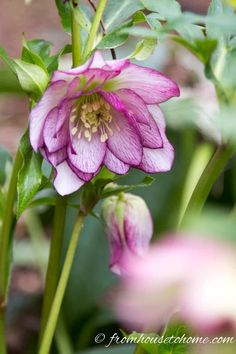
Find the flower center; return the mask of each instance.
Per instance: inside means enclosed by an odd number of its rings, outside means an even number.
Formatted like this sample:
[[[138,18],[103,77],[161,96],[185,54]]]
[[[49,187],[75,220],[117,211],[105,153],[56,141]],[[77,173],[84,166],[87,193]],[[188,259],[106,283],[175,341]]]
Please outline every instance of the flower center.
[[[76,134],[79,140],[83,135],[90,142],[92,138],[92,135],[96,133],[100,133],[100,139],[103,143],[107,141],[109,136],[113,136],[113,131],[111,127],[111,123],[113,119],[110,111],[111,107],[102,97],[97,94],[95,94],[88,96],[84,96],[78,100],[72,109],[71,114],[70,120],[72,124],[71,133],[74,137]]]

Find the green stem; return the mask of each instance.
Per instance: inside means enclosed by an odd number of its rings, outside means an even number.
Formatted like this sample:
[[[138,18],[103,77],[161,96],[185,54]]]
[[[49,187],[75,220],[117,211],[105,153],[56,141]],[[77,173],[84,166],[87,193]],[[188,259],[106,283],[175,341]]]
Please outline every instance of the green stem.
[[[40,338],[42,338],[48,319],[49,314],[53,301],[57,286],[60,273],[60,266],[62,250],[65,221],[67,204],[66,202],[67,200],[66,198],[59,195],[57,195],[56,199],[56,203],[54,217],[54,221],[53,232],[51,240],[49,259],[46,276],[43,304],[41,321]]]
[[[108,0],[99,0],[96,13],[93,21],[91,29],[86,45],[84,52],[83,59],[85,60],[89,55],[91,52],[93,48],[94,42],[98,29],[99,28],[103,13],[104,12],[107,1]]]
[[[222,146],[217,149],[212,158],[204,170],[199,179],[194,190],[183,217],[180,223],[182,226],[186,219],[189,215],[196,214],[200,213],[213,186],[219,176],[224,169],[228,161],[232,155],[235,149],[230,146],[226,147]]]
[[[76,20],[76,15],[75,13],[76,9],[73,9],[71,14],[72,18],[71,33],[72,31],[72,53],[73,63],[73,67],[80,66],[82,63],[82,50],[81,35],[81,31],[79,23]]]
[[[9,186],[6,201],[7,199],[6,208],[4,214],[3,221],[0,238],[0,353],[5,354],[7,351],[6,347],[5,330],[5,310],[7,299],[8,286],[9,268],[9,261],[10,253],[9,249],[14,217],[14,205],[16,196],[17,188],[17,181],[18,173],[21,167],[23,161],[22,156],[19,150],[18,150],[14,164]]]
[[[64,264],[62,270],[55,295],[45,328],[42,338],[41,345],[39,350],[39,354],[48,354],[50,349],[57,322],[61,306],[66,288],[68,281],[74,257],[76,251],[79,238],[82,227],[83,226],[84,214],[80,212],[74,228],[65,258]]]

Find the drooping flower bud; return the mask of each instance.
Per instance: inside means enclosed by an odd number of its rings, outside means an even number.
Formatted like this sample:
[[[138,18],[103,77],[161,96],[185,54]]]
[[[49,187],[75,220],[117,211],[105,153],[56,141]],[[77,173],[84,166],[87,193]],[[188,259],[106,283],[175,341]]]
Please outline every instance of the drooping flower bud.
[[[113,272],[120,275],[124,270],[122,266],[122,260],[124,256],[130,253],[135,255],[142,256],[148,249],[153,231],[153,224],[150,212],[144,200],[138,196],[130,194],[122,194],[119,196],[113,196],[106,199],[103,205],[102,212],[106,227],[106,231],[110,248],[110,267]]]

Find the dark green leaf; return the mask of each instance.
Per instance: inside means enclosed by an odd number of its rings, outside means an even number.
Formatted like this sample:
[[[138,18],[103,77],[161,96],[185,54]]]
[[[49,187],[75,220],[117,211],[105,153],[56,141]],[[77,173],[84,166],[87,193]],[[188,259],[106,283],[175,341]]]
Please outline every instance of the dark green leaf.
[[[129,28],[133,25],[133,21],[130,21],[130,22],[124,25],[120,26],[120,27],[104,36],[102,40],[100,42],[97,47],[99,49],[106,49],[115,48],[120,46],[124,44],[127,40],[129,35],[123,31]]]
[[[9,67],[10,66],[1,66],[0,69],[0,93],[14,93],[21,94],[24,92],[23,91],[16,76]]]
[[[22,51],[21,59],[25,62],[32,64],[35,64],[43,69],[47,75],[47,70],[45,65],[42,59],[38,54],[31,50],[27,47],[27,43],[25,41]]]
[[[10,165],[12,162],[12,158],[10,154],[4,147],[0,146],[0,185],[4,185],[6,178],[6,166],[9,162]]]
[[[50,52],[52,45],[52,43],[48,41],[46,41],[42,39],[35,39],[33,40],[28,40],[27,43],[27,47],[32,51],[35,53],[36,53],[44,60],[50,56]]]
[[[68,44],[67,44],[56,54],[45,59],[45,63],[47,67],[47,69],[49,73],[50,74],[56,70],[57,70],[59,65],[59,61],[62,55],[66,54],[71,53],[72,49],[72,46]]]
[[[56,5],[61,19],[62,25],[66,33],[71,33],[71,7],[69,1],[60,0],[56,0]]]
[[[26,132],[21,140],[20,145],[20,151],[23,157],[23,165],[19,173],[18,177],[17,190],[18,194],[17,207],[17,217],[19,217],[22,213],[30,204],[33,198],[40,188],[42,180],[42,173],[41,169],[42,161],[42,157],[34,152],[31,147],[29,139],[28,132]]]

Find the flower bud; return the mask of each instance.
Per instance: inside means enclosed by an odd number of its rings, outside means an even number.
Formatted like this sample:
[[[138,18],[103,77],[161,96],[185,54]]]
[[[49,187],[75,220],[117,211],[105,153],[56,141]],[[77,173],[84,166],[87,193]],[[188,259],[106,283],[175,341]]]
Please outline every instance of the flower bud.
[[[121,274],[124,270],[122,264],[123,256],[130,253],[135,255],[142,256],[148,249],[153,231],[153,224],[150,212],[144,200],[138,196],[130,194],[120,194],[122,195],[109,197],[105,201],[102,208],[102,213],[106,226],[106,231],[110,248],[110,269],[117,274]]]

